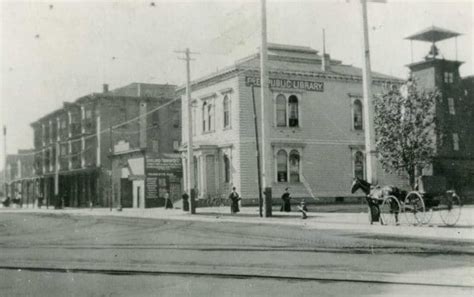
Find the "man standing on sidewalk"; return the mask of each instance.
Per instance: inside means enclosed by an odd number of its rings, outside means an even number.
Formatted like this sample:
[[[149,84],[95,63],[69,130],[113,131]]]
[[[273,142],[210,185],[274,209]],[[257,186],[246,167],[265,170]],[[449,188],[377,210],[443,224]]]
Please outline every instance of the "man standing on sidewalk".
[[[229,195],[229,199],[231,199],[231,214],[234,214],[239,212],[239,200],[241,199],[239,195],[236,191],[236,188],[234,187],[233,186],[231,194]]]
[[[284,193],[281,197],[282,201],[282,205],[280,211],[291,212],[291,206],[290,202],[291,196],[290,198],[289,188],[286,188]]]

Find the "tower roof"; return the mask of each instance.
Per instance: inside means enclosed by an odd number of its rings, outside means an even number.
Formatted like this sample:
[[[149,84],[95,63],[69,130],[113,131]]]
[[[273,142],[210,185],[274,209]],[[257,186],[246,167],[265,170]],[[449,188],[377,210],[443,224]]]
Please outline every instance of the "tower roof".
[[[405,38],[406,39],[411,40],[415,40],[429,42],[436,42],[447,39],[455,37],[461,35],[461,34],[456,32],[441,28],[435,26],[431,26],[419,32]]]

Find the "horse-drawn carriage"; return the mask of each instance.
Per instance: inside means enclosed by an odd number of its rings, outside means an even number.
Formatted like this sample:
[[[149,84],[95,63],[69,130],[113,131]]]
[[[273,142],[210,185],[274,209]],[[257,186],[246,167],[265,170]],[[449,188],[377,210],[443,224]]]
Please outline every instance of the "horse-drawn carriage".
[[[457,223],[460,217],[462,205],[461,199],[454,190],[446,190],[446,181],[444,177],[434,176],[423,176],[418,179],[417,190],[409,192],[402,190],[392,186],[378,186],[372,187],[370,183],[357,178],[353,182],[351,190],[352,194],[360,188],[366,194],[366,198],[369,206],[369,220],[371,224],[377,221],[385,225],[393,224],[398,225],[400,221],[400,214],[403,214],[407,222],[415,225],[428,224],[431,220],[433,216],[433,212],[438,212],[442,222],[446,225],[453,226]]]

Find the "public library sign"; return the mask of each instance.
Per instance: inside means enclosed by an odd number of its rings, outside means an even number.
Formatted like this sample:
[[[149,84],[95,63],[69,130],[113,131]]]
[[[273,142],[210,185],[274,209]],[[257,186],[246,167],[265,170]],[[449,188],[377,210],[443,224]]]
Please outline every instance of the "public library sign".
[[[322,82],[307,81],[301,80],[282,79],[278,78],[269,78],[270,82],[269,84],[270,88],[282,88],[302,90],[308,91],[319,92],[324,92],[324,83]],[[261,82],[259,77],[246,77],[245,80],[246,86],[252,86],[259,87],[261,86]]]

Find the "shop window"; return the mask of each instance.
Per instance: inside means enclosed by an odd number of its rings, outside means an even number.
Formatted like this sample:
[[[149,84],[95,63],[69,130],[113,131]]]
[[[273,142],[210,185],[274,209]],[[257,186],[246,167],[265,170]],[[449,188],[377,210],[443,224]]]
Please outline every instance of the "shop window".
[[[227,155],[224,155],[223,159],[224,167],[224,181],[227,183],[231,182],[230,181],[230,161]]]
[[[298,99],[295,95],[291,95],[289,98],[288,102],[289,110],[289,127],[298,127],[299,125]]]
[[[362,130],[363,128],[363,109],[361,101],[357,99],[357,100],[354,101],[353,106],[353,126],[354,130]]]
[[[279,94],[276,99],[276,113],[277,127],[285,127],[286,125],[286,117],[287,113],[286,108],[286,99],[284,95],[280,94]]]
[[[354,157],[354,177],[362,179],[364,179],[364,156],[362,152],[360,151],[356,151]]]
[[[453,141],[453,150],[455,151],[459,151],[459,137],[457,133],[453,133],[452,135]]]
[[[289,159],[290,173],[290,182],[294,183],[299,182],[300,182],[300,156],[298,151],[294,150],[293,149],[290,153]]]
[[[174,111],[173,112],[172,120],[173,122],[173,127],[175,128],[179,128],[180,126],[180,115],[178,111],[176,110]]]
[[[452,97],[448,98],[448,102],[449,112],[451,115],[455,115],[455,109],[454,102],[454,98],[450,98]]]
[[[224,97],[223,104],[223,112],[224,128],[229,128],[230,126],[230,100],[228,96],[227,95]]]
[[[288,175],[287,156],[287,152],[284,150],[280,150],[277,154],[277,181],[280,182],[287,182],[288,180]]]

